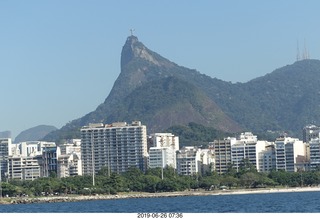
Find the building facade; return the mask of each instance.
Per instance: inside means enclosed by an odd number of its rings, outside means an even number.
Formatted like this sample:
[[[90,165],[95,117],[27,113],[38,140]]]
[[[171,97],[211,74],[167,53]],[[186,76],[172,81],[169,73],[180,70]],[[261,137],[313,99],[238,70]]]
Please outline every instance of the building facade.
[[[10,179],[25,180],[31,180],[31,181],[37,178],[41,177],[41,173],[40,169],[39,160],[34,157],[29,157],[31,156],[26,157],[20,156],[10,156],[8,159],[8,178]]]
[[[314,138],[309,141],[309,158],[310,170],[316,170],[320,168],[320,139],[318,138]]]
[[[196,147],[190,146],[185,146],[187,147],[183,147],[181,150],[177,151],[177,173],[180,175],[196,175],[200,170],[201,164],[200,166],[201,158],[200,154],[200,149]]]
[[[174,135],[170,133],[156,133],[151,135],[150,136],[152,144],[153,145],[149,148],[148,155],[149,153],[148,162],[148,167],[150,168],[154,168],[159,167],[163,168],[167,166],[174,167],[172,168],[176,169],[176,153],[179,149],[179,137]]]
[[[11,154],[12,141],[11,138],[0,138],[0,181],[4,180],[3,179],[8,177],[8,158]]]
[[[147,163],[147,135],[146,126],[142,125],[140,121],[133,121],[130,125],[125,122],[119,122],[105,125],[100,123],[98,124],[90,124],[81,129],[81,151],[83,171],[83,175],[92,175],[98,172],[101,168],[106,167],[108,168],[108,172],[122,173],[127,171],[131,167],[136,167],[143,171],[146,171]]]
[[[81,149],[81,139],[73,139],[68,142],[57,147],[57,176],[60,178],[79,175],[82,175],[82,170]]]
[[[289,172],[295,172],[299,169],[304,169],[304,167],[306,163],[305,144],[300,140],[295,138],[287,137],[282,136],[282,137],[277,138],[275,141],[275,150],[276,164],[275,169],[278,170],[283,170]]]
[[[231,147],[234,143],[237,140],[234,138],[229,138],[224,138],[223,140],[217,139],[219,140],[214,140],[213,144],[215,160],[215,170],[218,174],[222,174],[227,172],[230,167],[231,163],[232,165]]]
[[[177,173],[181,175],[190,175],[190,176],[199,174],[200,175],[204,174],[207,172],[212,172],[214,168],[214,159],[213,150],[211,149],[203,149],[193,146],[186,146],[181,149],[177,151]]]
[[[275,170],[276,164],[275,148],[274,144],[270,144],[264,148],[266,149],[262,151],[258,154],[259,162],[259,172],[270,172],[271,170]]]

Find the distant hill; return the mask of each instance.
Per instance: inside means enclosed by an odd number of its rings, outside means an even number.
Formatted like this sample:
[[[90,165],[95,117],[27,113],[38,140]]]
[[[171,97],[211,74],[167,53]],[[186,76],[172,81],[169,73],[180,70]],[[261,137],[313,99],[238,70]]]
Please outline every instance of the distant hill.
[[[262,77],[257,78],[245,83],[232,83],[223,81],[216,78],[212,78],[197,71],[180,66],[172,62],[147,48],[134,36],[129,36],[122,49],[121,58],[121,71],[110,93],[102,104],[98,106],[96,110],[68,123],[60,129],[50,133],[43,139],[53,141],[80,137],[80,128],[85,125],[97,122],[110,123],[118,121],[127,121],[138,120],[147,125],[148,133],[161,132],[166,130],[173,126],[183,126],[187,127],[189,123],[194,123],[223,132],[232,133],[250,131],[261,136],[267,131],[271,133],[286,132],[299,138],[302,134],[302,128],[307,124],[320,124],[320,91],[319,87],[320,77],[320,61],[307,59],[280,68]]]
[[[57,130],[57,128],[53,126],[45,125],[41,125],[34,127],[21,132],[15,139],[14,141],[15,143],[27,141],[37,141],[42,139],[51,132]]]

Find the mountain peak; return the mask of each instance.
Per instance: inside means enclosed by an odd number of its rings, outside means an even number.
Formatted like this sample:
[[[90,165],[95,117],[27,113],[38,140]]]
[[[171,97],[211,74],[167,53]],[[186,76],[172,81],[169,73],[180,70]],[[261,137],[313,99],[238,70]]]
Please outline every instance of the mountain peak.
[[[125,44],[124,45],[122,49],[121,56],[121,69],[131,61],[134,57],[135,56],[134,51],[136,49],[134,49],[136,45],[135,44],[139,43],[139,41],[137,37],[132,35],[128,37]]]
[[[121,69],[122,69],[134,59],[138,59],[149,62],[150,63],[158,66],[167,65],[171,65],[172,67],[172,63],[149,49],[142,43],[140,42],[136,36],[132,35],[127,38],[127,39],[125,44],[122,49],[121,56]]]
[[[131,35],[127,38],[125,45],[126,44],[132,44],[139,41],[137,36]]]

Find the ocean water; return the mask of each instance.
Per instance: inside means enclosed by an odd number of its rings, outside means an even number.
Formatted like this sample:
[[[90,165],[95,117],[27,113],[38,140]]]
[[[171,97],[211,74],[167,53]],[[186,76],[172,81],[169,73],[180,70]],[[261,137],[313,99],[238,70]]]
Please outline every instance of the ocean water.
[[[137,198],[110,200],[100,200],[73,202],[51,203],[19,204],[7,205],[0,205],[0,212],[3,213],[159,213],[163,212],[178,213],[320,213],[320,192],[288,192],[284,193],[245,194],[195,196],[172,197],[150,198]],[[135,218],[156,218],[146,214]]]

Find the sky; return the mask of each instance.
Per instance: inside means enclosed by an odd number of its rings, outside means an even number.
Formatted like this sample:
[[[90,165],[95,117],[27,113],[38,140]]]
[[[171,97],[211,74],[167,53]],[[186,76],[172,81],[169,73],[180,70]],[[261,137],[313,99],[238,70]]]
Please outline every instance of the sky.
[[[320,16],[320,0],[299,0],[226,0],[222,1],[210,0],[197,1],[185,0],[163,0],[159,1],[145,0],[28,0],[0,0],[0,131],[11,131],[13,140],[21,131],[40,125],[51,125],[60,128],[72,120],[77,119],[96,109],[98,105],[104,102],[120,72],[120,59],[122,47],[130,33],[130,29],[134,29],[133,34],[148,48],[181,66],[196,70],[203,74],[226,81],[244,83],[252,79],[263,76],[281,67],[295,63],[299,48],[300,54],[306,47],[312,59],[320,59],[320,30],[319,26]]]

